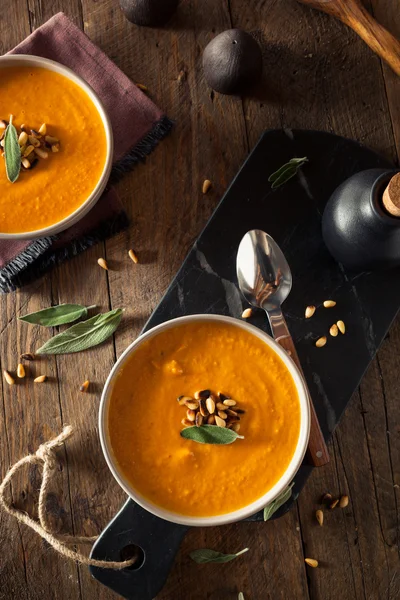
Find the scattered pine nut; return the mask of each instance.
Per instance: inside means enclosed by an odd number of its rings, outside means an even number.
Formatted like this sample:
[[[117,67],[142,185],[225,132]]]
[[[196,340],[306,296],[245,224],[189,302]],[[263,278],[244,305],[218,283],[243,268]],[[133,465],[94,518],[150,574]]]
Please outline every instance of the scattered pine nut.
[[[204,419],[203,415],[199,412],[197,412],[195,419],[195,423],[196,427],[200,427],[203,423],[203,419]]]
[[[57,144],[53,144],[51,147],[52,152],[55,153],[59,152],[59,149],[60,147],[58,143]]]
[[[34,150],[35,149],[33,145],[28,145],[25,149],[23,153],[23,157],[28,157]]]
[[[47,131],[47,128],[46,123],[44,123],[40,126],[39,131],[39,133],[42,135],[46,135]]]
[[[226,427],[226,423],[224,419],[223,419],[217,415],[215,415],[215,422],[217,426],[222,427]]]
[[[43,159],[47,159],[48,157],[48,152],[40,148],[36,147],[34,149],[35,154],[41,158]]]
[[[182,419],[181,424],[185,426],[185,427],[189,427],[193,426],[193,422],[192,422],[185,418],[186,419]]]
[[[49,136],[47,135],[45,136],[45,140],[48,144],[52,145],[57,144],[59,143],[59,139],[53,136]]]
[[[332,502],[333,498],[333,497],[330,493],[326,493],[322,496],[320,504],[329,504]]]
[[[251,317],[253,313],[252,309],[250,308],[248,308],[243,311],[241,316],[243,319],[247,319]]]
[[[329,507],[332,511],[339,503],[339,499],[337,499],[333,501],[329,506]]]
[[[181,70],[178,75],[177,80],[180,83],[186,80],[186,71],[182,70]]]
[[[31,164],[29,160],[25,157],[24,156],[21,160],[21,162],[22,166],[26,169],[29,169],[31,166]]]
[[[215,403],[212,397],[210,395],[210,397],[206,399],[206,407],[209,413],[212,414],[215,412]]]
[[[310,558],[305,558],[305,563],[311,567],[316,568],[317,568],[319,563],[318,562],[317,560]]]
[[[226,412],[222,410],[219,410],[218,412],[218,416],[222,419],[226,420],[228,416]]]
[[[42,383],[46,381],[47,379],[47,375],[40,375],[34,379],[34,383]]]
[[[322,336],[315,342],[315,346],[319,348],[325,346],[327,342],[327,340],[326,336]]]
[[[103,258],[99,258],[97,261],[99,266],[104,269],[108,271],[108,266],[106,260]]]
[[[35,358],[34,354],[30,353],[24,353],[20,355],[20,360],[26,360],[31,361],[35,360]]]
[[[196,412],[194,410],[190,409],[188,409],[186,415],[188,420],[192,422],[194,422],[196,417]]]
[[[139,262],[137,255],[134,251],[133,249],[130,249],[128,253],[128,254],[132,261],[136,264]]]
[[[235,422],[231,425],[231,429],[237,433],[238,431],[239,433],[240,428],[240,424],[239,422]]]
[[[19,363],[17,369],[17,377],[20,378],[24,378],[25,376],[25,369],[22,363]]]
[[[330,328],[329,332],[331,336],[335,337],[337,336],[339,331],[338,328],[337,324],[333,324]]]
[[[336,324],[340,332],[344,335],[346,330],[344,322],[341,320],[337,321],[337,324]]]
[[[323,306],[326,308],[331,308],[335,306],[336,306],[336,302],[332,300],[327,300],[323,302]]]
[[[207,424],[212,425],[216,424],[215,423],[215,416],[214,414],[210,414],[207,418]]]
[[[211,181],[207,179],[203,182],[202,191],[202,193],[205,194],[209,191],[212,185]]]
[[[197,410],[199,407],[199,402],[195,400],[190,399],[190,401],[186,401],[185,403],[188,409],[192,410]]]
[[[146,85],[145,87],[145,85],[140,83],[135,83],[136,87],[137,87],[144,92],[148,93],[148,89]]]
[[[87,392],[90,382],[91,381],[87,380],[83,382],[80,387],[79,390],[84,393]]]
[[[235,400],[229,398],[224,400],[222,404],[229,407],[235,406],[237,404]]]
[[[318,509],[315,514],[317,520],[320,526],[322,526],[323,525],[324,515],[322,510],[320,509]]]
[[[316,310],[316,307],[312,305],[311,306],[307,306],[305,312],[305,317],[306,319],[311,318],[314,314]]]
[[[19,136],[18,141],[20,146],[24,146],[27,143],[28,139],[28,135],[26,132],[22,131]]]
[[[348,506],[349,502],[349,497],[346,495],[342,495],[344,496],[341,496],[339,503],[340,508],[344,508]]]
[[[15,384],[15,380],[7,370],[4,370],[3,373],[5,381],[10,385],[11,385]]]

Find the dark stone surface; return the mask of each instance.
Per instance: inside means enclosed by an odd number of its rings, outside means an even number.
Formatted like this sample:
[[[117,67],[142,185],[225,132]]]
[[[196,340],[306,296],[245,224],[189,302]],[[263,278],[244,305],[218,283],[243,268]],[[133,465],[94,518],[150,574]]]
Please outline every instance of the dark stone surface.
[[[236,272],[236,252],[242,236],[250,229],[259,228],[273,236],[284,252],[293,273],[293,290],[282,307],[297,349],[324,434],[328,439],[396,315],[400,301],[399,269],[356,274],[348,272],[331,257],[322,240],[321,219],[324,207],[333,191],[352,174],[371,168],[392,168],[388,162],[356,142],[323,132],[310,131],[274,130],[265,133],[237,175],[157,308],[146,325],[145,330],[165,321],[185,314],[214,313],[239,317],[246,304],[237,289]],[[141,543],[147,556],[144,565],[137,571],[114,572],[92,568],[94,576],[123,596],[140,600],[150,600],[161,589],[185,531],[182,526],[170,524],[152,516],[129,500],[117,518],[103,533],[92,552],[95,558],[118,559],[121,548],[129,543]],[[276,191],[271,191],[268,176],[293,156],[310,158],[301,174]],[[328,331],[331,324],[342,318],[347,328],[346,335],[330,339],[324,349],[315,348],[313,341]],[[325,299],[334,299],[338,303],[334,309],[319,309],[311,320],[304,320],[304,309],[309,304],[321,305]],[[293,499],[299,494],[313,468],[304,462],[295,479]],[[269,327],[265,314],[259,310],[250,321],[268,333]],[[290,501],[274,516],[279,516],[290,507]],[[253,520],[263,519],[260,512]]]

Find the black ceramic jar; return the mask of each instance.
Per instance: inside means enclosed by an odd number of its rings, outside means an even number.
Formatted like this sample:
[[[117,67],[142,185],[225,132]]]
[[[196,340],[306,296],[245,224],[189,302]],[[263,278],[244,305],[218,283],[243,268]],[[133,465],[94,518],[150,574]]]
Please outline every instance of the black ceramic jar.
[[[384,192],[395,172],[381,169],[372,169],[356,173],[337,188],[327,203],[322,220],[322,230],[324,241],[330,252],[345,268],[356,271],[392,268],[400,264],[400,218],[393,216],[385,210],[382,200]]]

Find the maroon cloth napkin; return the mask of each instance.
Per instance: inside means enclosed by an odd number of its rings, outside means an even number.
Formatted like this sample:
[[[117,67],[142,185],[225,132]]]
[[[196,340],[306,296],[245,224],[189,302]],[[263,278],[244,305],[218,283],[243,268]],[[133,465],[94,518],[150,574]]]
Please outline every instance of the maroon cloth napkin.
[[[14,49],[9,54],[32,54],[55,60],[70,68],[87,81],[100,97],[110,117],[114,136],[114,163],[110,180],[114,181],[148,155],[162,138],[169,133],[172,123],[154,103],[129,80],[127,76],[62,13],[58,13]],[[128,226],[128,219],[114,189],[108,188],[94,207],[80,222],[55,237],[29,241],[0,240],[0,291],[5,292],[12,291],[39,276],[50,267],[80,252]]]

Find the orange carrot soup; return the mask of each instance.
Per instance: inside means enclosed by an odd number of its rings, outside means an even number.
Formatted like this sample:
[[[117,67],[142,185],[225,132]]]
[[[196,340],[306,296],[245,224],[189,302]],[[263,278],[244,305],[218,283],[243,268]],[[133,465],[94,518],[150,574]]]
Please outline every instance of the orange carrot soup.
[[[267,344],[250,333],[234,325],[220,322],[192,321],[161,332],[141,344],[132,354],[120,370],[111,393],[108,415],[108,434],[114,456],[124,477],[137,492],[160,507],[182,515],[195,516],[215,516],[241,509],[263,496],[284,474],[295,452],[299,436],[301,418],[299,397],[292,377],[284,363]],[[193,426],[193,414],[201,412],[202,425],[222,418],[223,424],[245,436],[228,445],[200,444],[179,434],[185,426]],[[216,406],[212,417],[209,412],[213,407],[209,397]]]
[[[107,148],[105,131],[100,115],[89,96],[76,84],[64,76],[44,68],[23,66],[0,68],[1,87],[0,102],[0,137],[11,115],[20,140],[23,167],[17,180],[13,184],[7,178],[4,157],[0,161],[0,233],[20,233],[38,230],[55,224],[69,216],[85,202],[98,183],[105,165]]]

